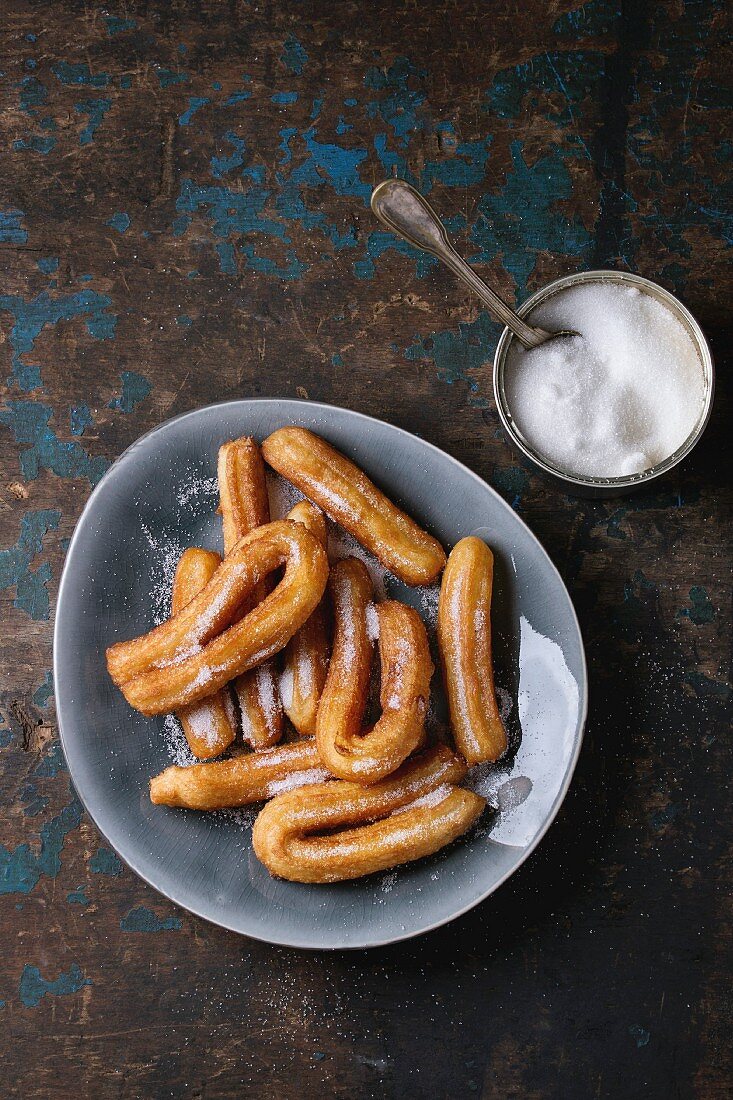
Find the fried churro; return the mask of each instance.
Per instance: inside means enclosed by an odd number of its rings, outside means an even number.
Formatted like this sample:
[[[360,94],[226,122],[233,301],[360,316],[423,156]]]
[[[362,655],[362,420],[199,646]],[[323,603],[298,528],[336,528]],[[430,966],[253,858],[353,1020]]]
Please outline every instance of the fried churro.
[[[218,477],[225,555],[229,554],[241,538],[270,520],[269,504],[264,465],[258,444],[250,437],[242,437],[220,446],[218,457]],[[274,663],[269,660],[235,678],[233,688],[240,707],[243,739],[254,748],[265,748],[277,743],[282,736],[283,718]],[[260,582],[252,592],[251,607],[261,602],[273,588],[269,578]]]
[[[273,432],[261,446],[266,462],[339,523],[380,560],[383,565],[408,585],[430,584],[444,567],[446,559],[441,545],[387,498],[355,464],[314,433],[300,427],[286,427]]]
[[[179,613],[143,636],[113,645],[107,651],[108,671],[131,705],[146,715],[165,713],[213,694],[234,677],[262,663],[281,650],[312,613],[323,595],[329,571],[327,555],[317,539],[300,524],[285,520],[261,526],[242,539],[218,568],[205,588]],[[272,592],[243,617],[240,610],[262,578],[284,564],[284,575]]]
[[[200,759],[207,759],[218,756],[228,748],[236,734],[236,720],[232,701],[226,686],[206,699],[182,708],[177,714],[192,753]],[[179,561],[173,582],[171,611],[174,616],[193,599],[208,583],[221,562],[221,558],[216,552],[194,547],[185,551]]]
[[[318,708],[327,673],[329,660],[329,639],[327,610],[324,604],[325,596],[311,616],[289,642],[284,652],[283,670],[280,679],[280,694],[285,712],[300,736],[315,736]],[[288,515],[289,520],[303,524],[325,548],[327,541],[327,528],[325,516],[319,508],[305,500],[295,505]]]
[[[470,765],[497,760],[507,749],[507,736],[498,707],[494,685],[490,620],[493,580],[493,553],[483,541],[475,537],[468,537],[459,541],[451,552],[443,577],[439,601],[437,631],[452,724],[456,747]]]
[[[150,796],[152,803],[205,811],[242,806],[267,799],[285,790],[329,779],[329,773],[322,765],[313,740],[284,744],[269,750],[247,753],[228,760],[186,767],[170,766],[150,781]]]
[[[374,608],[371,604],[372,590],[368,572],[360,560],[348,558],[336,564],[331,572],[330,587],[334,609],[334,639],[332,656],[318,713],[316,735],[319,752],[325,765],[338,777],[366,784],[374,783],[394,771],[422,742],[433,668],[426,631],[416,610],[394,601],[387,601]],[[375,618],[378,631],[381,668],[381,715],[369,731],[361,730],[366,705],[373,646],[368,620],[370,612]]]
[[[273,875],[293,881],[309,883],[326,883],[347,880],[390,868],[432,854],[462,835],[476,822],[484,808],[485,800],[473,793],[455,786],[466,774],[465,762],[440,744],[405,763],[395,774],[368,788],[346,781],[326,782],[276,796],[260,811],[252,831],[255,854]]]

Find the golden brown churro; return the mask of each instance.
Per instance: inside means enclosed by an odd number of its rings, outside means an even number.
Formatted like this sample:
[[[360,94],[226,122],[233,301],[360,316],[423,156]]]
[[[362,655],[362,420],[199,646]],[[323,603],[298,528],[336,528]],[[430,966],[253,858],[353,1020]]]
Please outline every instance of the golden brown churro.
[[[284,652],[284,663],[280,681],[280,691],[283,707],[293,725],[301,736],[311,736],[315,735],[318,706],[326,679],[329,657],[329,644],[327,614],[323,599],[311,616],[289,642]],[[305,500],[295,505],[288,515],[289,520],[303,524],[325,548],[327,541],[327,528],[325,516],[316,506]]]
[[[183,708],[177,713],[191,751],[200,759],[208,759],[220,755],[234,740],[236,733],[236,722],[232,700],[226,687],[210,697]],[[201,591],[210,580],[221,562],[221,558],[216,552],[199,548],[190,548],[184,552],[179,561],[173,582],[171,611],[174,616]]]
[[[254,529],[270,521],[269,503],[264,466],[258,444],[252,437],[243,437],[221,445],[218,454],[218,481],[223,530],[225,556],[229,554],[240,539]]]
[[[422,743],[433,668],[426,631],[421,619],[415,610],[395,601],[386,601],[375,608],[370,605],[372,591],[368,572],[361,561],[349,557],[334,566],[329,580],[334,608],[334,644],[326,682],[318,712],[316,738],[321,759],[332,772],[342,778],[365,784],[374,783],[392,772]],[[362,732],[361,725],[366,705],[373,646],[367,618],[370,613],[376,617],[381,665],[381,716],[370,730]]]
[[[241,538],[270,520],[269,504],[264,465],[258,444],[251,437],[243,437],[224,444],[218,451],[218,476],[225,554],[229,554]],[[272,661],[266,661],[256,668],[244,673],[234,681],[233,686],[240,707],[243,739],[254,748],[268,747],[278,742],[282,736],[283,718],[277,683],[276,671]],[[273,587],[268,578],[256,585],[251,598],[251,607],[261,602]]]
[[[293,881],[319,883],[353,879],[432,854],[466,832],[480,816],[486,801],[473,793],[453,786],[464,778],[467,768],[462,760],[440,744],[405,763],[394,775],[370,787],[342,781],[320,784],[276,796],[258,815],[253,831],[253,844],[256,855],[273,875]]]
[[[328,574],[328,557],[317,539],[301,525],[284,519],[263,526],[244,537],[218,568],[202,592],[172,618],[141,637],[111,646],[107,651],[108,671],[131,705],[146,715],[165,713],[211,695],[237,675],[265,661],[282,649],[315,609],[324,592]],[[258,582],[280,565],[285,565],[284,575],[271,594],[240,619],[241,608]]]
[[[390,501],[357,466],[315,434],[303,428],[290,427],[277,430],[264,441],[261,451],[269,465],[298,488],[367,548],[394,574],[409,585],[431,584],[445,565],[445,554],[440,544]]]
[[[493,580],[493,554],[483,541],[473,536],[459,541],[450,554],[443,578],[440,595],[437,628],[451,719],[456,746],[470,765],[497,760],[507,749],[507,737],[496,700],[493,677],[490,616]]]
[[[285,790],[329,779],[329,773],[322,765],[313,741],[302,741],[279,746],[274,749],[245,754],[228,760],[187,767],[171,766],[150,781],[150,796],[153,803],[199,810],[212,810],[241,806],[269,798]]]

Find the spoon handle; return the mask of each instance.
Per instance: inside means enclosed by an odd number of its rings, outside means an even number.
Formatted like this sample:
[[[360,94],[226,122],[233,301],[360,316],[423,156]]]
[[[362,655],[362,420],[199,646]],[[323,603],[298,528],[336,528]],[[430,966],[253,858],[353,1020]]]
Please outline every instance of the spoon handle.
[[[413,245],[434,255],[474,292],[495,316],[512,331],[527,348],[536,347],[550,337],[548,333],[527,324],[492,290],[455,251],[438,216],[423,196],[404,180],[388,179],[379,184],[372,193],[371,210],[383,225]]]

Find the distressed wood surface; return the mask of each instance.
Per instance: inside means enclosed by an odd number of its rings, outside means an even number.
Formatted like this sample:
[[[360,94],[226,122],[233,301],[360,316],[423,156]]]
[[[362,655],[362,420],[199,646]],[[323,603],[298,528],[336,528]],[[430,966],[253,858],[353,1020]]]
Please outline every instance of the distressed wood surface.
[[[0,337],[3,374],[0,593],[2,599],[0,761],[4,823],[0,860],[2,1094],[21,1097],[563,1097],[722,1097],[730,1095],[731,945],[729,659],[730,625],[730,273],[725,86],[729,72],[722,1],[436,2],[126,3],[117,7],[7,0],[0,43]],[[530,861],[490,901],[438,933],[382,951],[326,955],[276,949],[229,935],[173,907],[120,865],[80,808],[58,747],[50,666],[54,604],[65,548],[90,489],[125,446],[165,418],[216,400],[257,395],[306,396],[371,413],[422,435],[465,462],[509,500],[546,546],[570,587],[588,646],[592,706],[578,774],[559,820]],[[380,231],[367,209],[370,187],[393,171],[416,182],[442,211],[464,254],[508,297],[521,299],[554,276],[592,266],[631,268],[681,295],[709,333],[720,373],[715,411],[704,441],[678,473],[632,499],[592,503],[562,497],[521,465],[500,436],[486,363],[499,330],[445,271]]]

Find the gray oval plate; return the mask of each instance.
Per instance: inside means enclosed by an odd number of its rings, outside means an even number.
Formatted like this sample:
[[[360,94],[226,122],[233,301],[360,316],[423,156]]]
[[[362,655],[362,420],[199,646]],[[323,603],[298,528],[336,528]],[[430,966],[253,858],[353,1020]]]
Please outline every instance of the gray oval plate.
[[[575,613],[562,580],[542,547],[514,511],[476,475],[430,444],[386,423],[344,409],[293,400],[242,400],[207,407],[168,421],[136,442],[115,463],[91,495],[71,541],[60,586],[54,640],[56,698],[63,747],[75,787],[98,828],[132,869],[161,893],[192,912],[229,929],[273,943],[308,948],[358,948],[391,943],[443,925],[487,897],[527,858],[554,819],[570,782],[581,744],[587,694],[584,649]],[[474,777],[474,783],[500,809],[472,835],[436,856],[390,873],[350,883],[316,887],[273,880],[252,854],[250,828],[235,816],[201,814],[153,806],[148,799],[148,779],[172,761],[165,719],[147,719],[129,708],[106,674],[104,654],[109,643],[145,632],[164,611],[171,568],[183,547],[194,544],[220,548],[216,482],[217,449],[224,441],[247,433],[260,439],[287,423],[310,427],[356,461],[385,491],[448,547],[471,532],[485,538],[495,552],[496,570],[493,612],[496,672],[519,744],[509,762]],[[432,600],[390,579],[387,593],[428,609]]]

